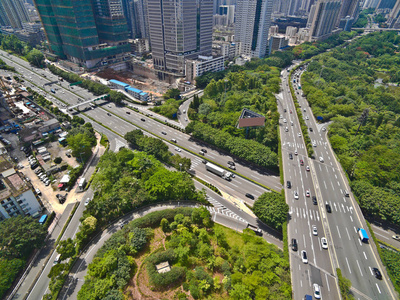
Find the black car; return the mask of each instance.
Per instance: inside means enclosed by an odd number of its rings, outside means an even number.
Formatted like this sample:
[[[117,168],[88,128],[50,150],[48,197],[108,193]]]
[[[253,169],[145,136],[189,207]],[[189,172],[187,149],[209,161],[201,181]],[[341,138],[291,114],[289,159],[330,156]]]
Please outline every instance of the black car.
[[[208,161],[204,159],[203,158],[202,163],[206,164],[207,162]]]
[[[141,121],[145,122],[145,119],[143,118],[141,118]]]
[[[289,158],[292,159],[293,159],[293,157],[292,153],[289,153]]]
[[[380,280],[382,279],[382,275],[378,268],[374,268],[372,269],[375,277]]]
[[[235,163],[231,161],[226,162],[228,163],[228,165],[236,166],[235,165]]]
[[[106,114],[109,116],[111,116],[111,114],[109,113]]]
[[[329,203],[326,203],[326,209],[328,213],[331,213],[332,212],[331,207]]]
[[[126,111],[126,114],[130,114],[130,112],[128,111]]]
[[[253,200],[254,200],[254,196],[252,194],[248,193],[246,193],[245,196]]]
[[[311,132],[313,132],[313,128],[310,127],[309,130]]]
[[[314,205],[317,205],[317,200],[316,196],[312,196],[312,200]]]
[[[207,150],[205,149],[201,149],[202,152],[207,153]]]
[[[291,186],[291,181],[287,181],[287,188],[289,188],[290,190]]]
[[[163,135],[167,135],[167,133],[163,131],[161,132]]]
[[[297,251],[298,250],[298,246],[297,241],[295,238],[292,238],[292,242],[291,243],[292,249],[293,251]]]
[[[287,112],[286,108],[285,110],[284,108],[284,112]]]

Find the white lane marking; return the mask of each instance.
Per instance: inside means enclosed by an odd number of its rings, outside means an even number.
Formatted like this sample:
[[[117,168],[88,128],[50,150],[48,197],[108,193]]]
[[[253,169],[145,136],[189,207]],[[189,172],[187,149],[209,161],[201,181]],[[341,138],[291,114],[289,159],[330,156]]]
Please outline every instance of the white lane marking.
[[[346,214],[346,211],[343,203],[341,204],[342,206],[344,214],[345,212]]]
[[[328,291],[330,291],[330,288],[328,280],[327,274],[325,273],[327,285]]]
[[[377,288],[379,293],[381,294],[381,292],[377,283],[376,282],[376,286]]]
[[[350,273],[351,275],[351,272],[350,265],[349,265],[347,257],[345,258],[347,263],[347,265]]]
[[[358,261],[357,259],[356,261],[359,268],[360,274],[361,272],[361,276],[363,276],[363,274]]]
[[[300,280],[300,282],[301,288],[303,285],[302,284],[302,280]]]
[[[361,247],[362,245],[361,240],[359,239],[358,240]]]
[[[389,238],[383,235],[376,232],[374,232],[375,234],[380,236],[384,238],[389,240]]]
[[[363,251],[364,256],[367,261],[367,257],[365,252]]]
[[[352,223],[353,221],[351,214],[349,217],[350,217]]]
[[[371,274],[372,276],[373,274],[373,272],[370,266],[369,267]]]
[[[327,189],[326,182],[324,180],[324,184],[326,190]]]
[[[348,236],[349,240],[351,240],[347,227],[345,228]]]
[[[340,240],[341,238],[341,236],[338,226],[336,226],[337,228],[338,233]]]
[[[340,182],[338,180],[337,182],[338,186],[340,186]]]

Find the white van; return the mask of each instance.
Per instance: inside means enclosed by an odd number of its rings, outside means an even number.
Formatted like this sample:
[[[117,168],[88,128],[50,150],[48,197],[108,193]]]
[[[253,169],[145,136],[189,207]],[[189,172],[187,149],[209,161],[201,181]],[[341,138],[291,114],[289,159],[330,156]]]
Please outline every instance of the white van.
[[[60,257],[61,259],[61,254],[58,254],[55,259],[53,263],[53,265],[59,264],[61,261]]]

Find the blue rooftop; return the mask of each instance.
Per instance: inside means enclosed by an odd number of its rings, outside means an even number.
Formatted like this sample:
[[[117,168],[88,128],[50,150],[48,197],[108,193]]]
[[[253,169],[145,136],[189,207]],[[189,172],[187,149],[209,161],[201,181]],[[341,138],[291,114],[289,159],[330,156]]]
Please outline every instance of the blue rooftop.
[[[145,92],[141,92],[140,95],[145,96],[148,94]]]
[[[133,87],[130,86],[125,89],[128,90],[141,94],[139,93],[142,93],[142,90],[137,89]]]
[[[121,82],[117,80],[111,79],[112,80],[108,80],[113,83],[124,87],[129,86],[129,84]]]

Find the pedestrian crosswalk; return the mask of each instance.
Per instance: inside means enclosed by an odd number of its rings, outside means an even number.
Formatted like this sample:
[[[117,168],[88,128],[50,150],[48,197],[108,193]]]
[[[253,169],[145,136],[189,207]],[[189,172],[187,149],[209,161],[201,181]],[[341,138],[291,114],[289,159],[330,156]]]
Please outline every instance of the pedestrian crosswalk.
[[[201,159],[197,157],[193,158],[192,157],[191,164],[191,169],[193,169],[199,165],[202,164],[202,159]]]
[[[235,213],[230,210],[216,200],[211,197],[209,197],[208,200],[213,206],[214,207],[207,207],[211,214],[215,213],[217,214],[221,214],[237,220],[242,222],[247,223],[246,221]]]
[[[291,206],[289,212],[289,214],[293,217],[295,217],[303,219],[307,219],[320,221],[320,218],[319,211],[314,209],[308,209]],[[332,211],[340,211],[338,212],[353,214],[353,207],[350,205],[346,205],[342,203],[338,203],[333,201],[329,201],[326,203],[329,203],[332,209]],[[325,203],[323,209],[324,211],[325,209]]]

